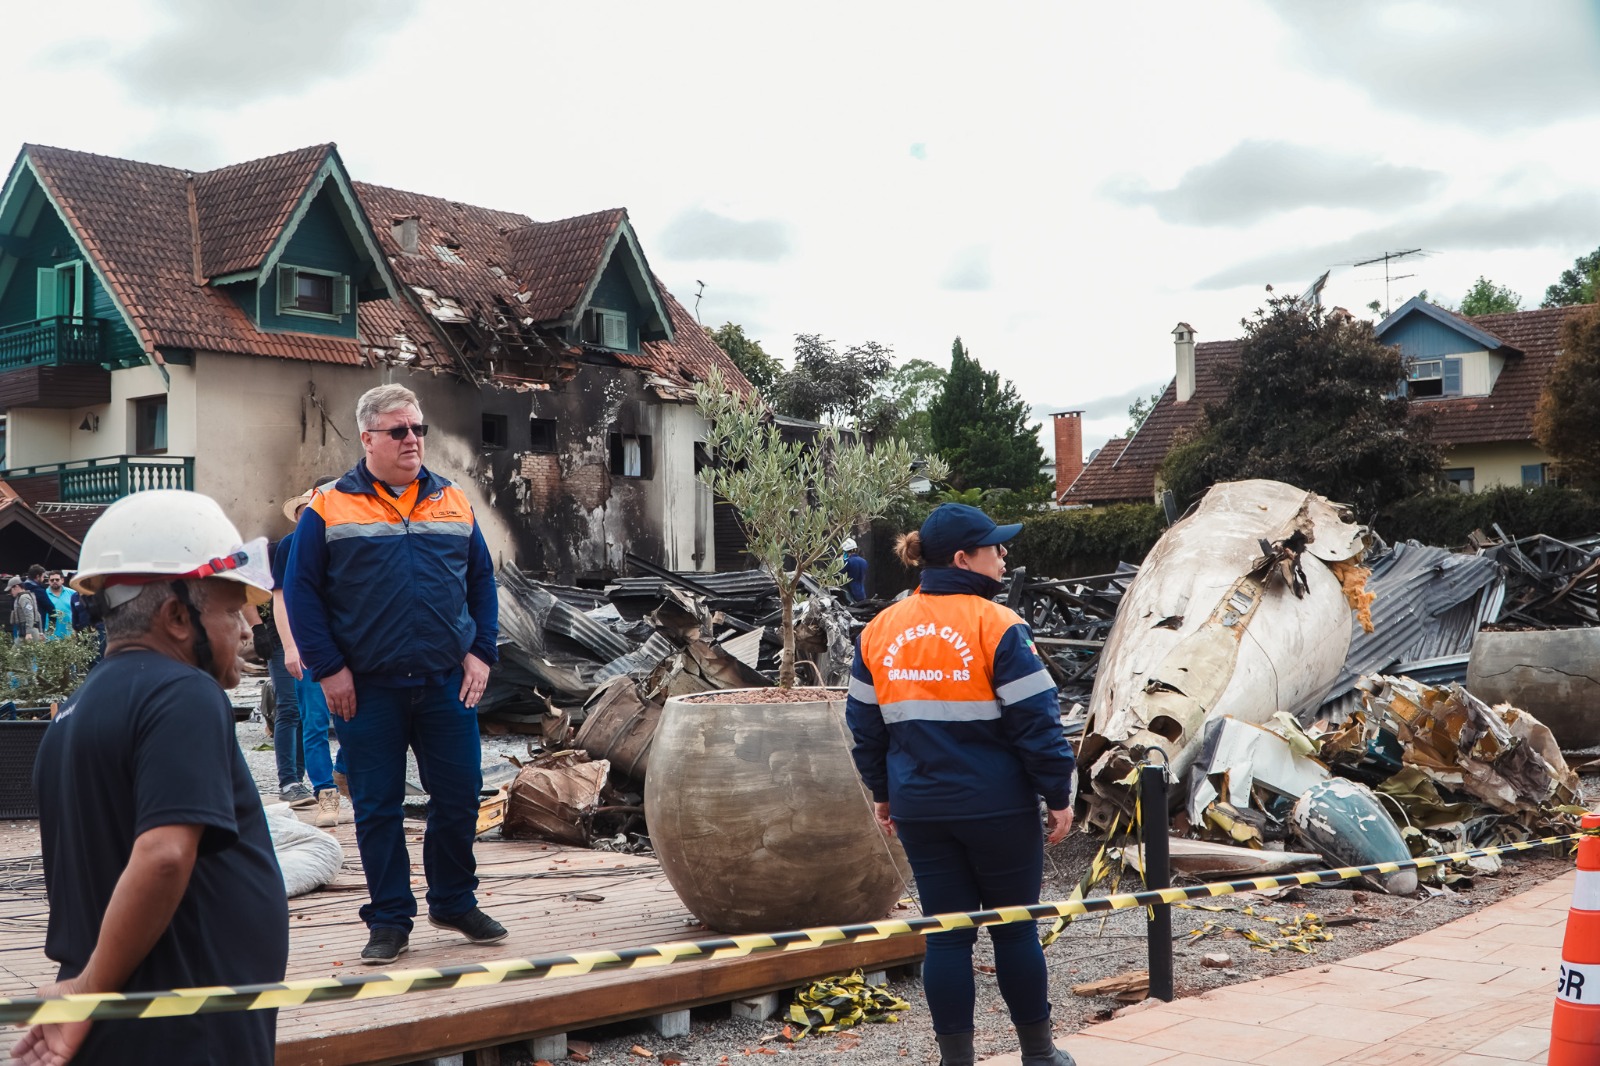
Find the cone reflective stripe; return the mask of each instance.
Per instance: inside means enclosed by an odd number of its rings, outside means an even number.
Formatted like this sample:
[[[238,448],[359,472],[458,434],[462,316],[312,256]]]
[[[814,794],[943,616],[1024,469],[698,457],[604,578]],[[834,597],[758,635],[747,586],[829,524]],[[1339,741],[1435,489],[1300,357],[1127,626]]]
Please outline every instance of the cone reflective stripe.
[[[1564,937],[1547,1066],[1589,1066],[1600,1061],[1600,837],[1584,836],[1578,844],[1577,861],[1578,872]],[[1600,814],[1586,814],[1580,826],[1585,830],[1600,829]]]

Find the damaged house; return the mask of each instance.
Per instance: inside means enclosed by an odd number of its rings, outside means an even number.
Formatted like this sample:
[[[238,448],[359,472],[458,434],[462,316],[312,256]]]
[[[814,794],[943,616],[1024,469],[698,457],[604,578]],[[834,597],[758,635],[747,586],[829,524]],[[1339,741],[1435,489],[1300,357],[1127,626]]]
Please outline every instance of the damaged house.
[[[740,565],[717,557],[718,526],[734,526],[694,475],[707,456],[692,388],[715,370],[742,391],[749,383],[654,276],[624,209],[553,221],[355,182],[330,143],[202,173],[42,146],[24,145],[0,193],[0,404],[5,420],[4,479],[25,502],[69,532],[80,532],[106,504],[141,488],[184,487],[215,496],[243,530],[281,533],[280,505],[321,474],[343,471],[361,455],[353,420],[354,399],[374,385],[397,380],[416,391],[431,427],[427,463],[472,492],[492,552],[538,575],[566,583],[606,580],[623,572],[626,550],[679,571]],[[740,541],[723,529],[724,555]]]
[[[1582,306],[1464,317],[1419,298],[1408,301],[1375,327],[1378,340],[1398,346],[1409,364],[1405,388],[1413,403],[1435,413],[1433,436],[1445,448],[1445,477],[1459,492],[1481,492],[1504,485],[1542,485],[1550,476],[1550,460],[1533,439],[1535,407],[1557,360],[1561,324]],[[1062,506],[1151,501],[1157,497],[1159,468],[1176,440],[1199,422],[1206,404],[1223,402],[1227,394],[1218,369],[1238,363],[1243,343],[1237,340],[1196,344],[1193,326],[1181,322],[1174,328],[1176,375],[1133,436],[1109,441],[1080,470],[1081,424],[1077,411],[1056,415],[1057,497]]]

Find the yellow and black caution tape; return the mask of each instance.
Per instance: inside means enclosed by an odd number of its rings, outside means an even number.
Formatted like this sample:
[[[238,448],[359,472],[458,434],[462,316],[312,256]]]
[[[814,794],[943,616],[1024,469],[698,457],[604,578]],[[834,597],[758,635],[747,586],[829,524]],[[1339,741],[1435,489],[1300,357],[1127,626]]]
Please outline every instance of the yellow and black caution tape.
[[[859,969],[848,975],[818,979],[797,993],[788,1010],[789,1020],[804,1026],[789,1039],[797,1041],[812,1032],[832,1032],[852,1027],[860,1023],[898,1022],[897,1012],[908,1010],[909,1004],[885,988],[869,985]]]
[[[1096,898],[856,924],[577,953],[532,959],[511,959],[434,969],[420,969],[260,984],[121,993],[76,994],[60,998],[20,997],[0,999],[0,1023],[33,1024],[94,1020],[167,1017],[370,999],[424,991],[478,987],[516,980],[558,978],[619,969],[649,968],[690,960],[742,957],[774,951],[806,950],[845,942],[863,942],[1067,916],[1093,914],[1287,886],[1329,883],[1569,843],[1600,832],[1591,830],[1438,856],[1106,896]]]

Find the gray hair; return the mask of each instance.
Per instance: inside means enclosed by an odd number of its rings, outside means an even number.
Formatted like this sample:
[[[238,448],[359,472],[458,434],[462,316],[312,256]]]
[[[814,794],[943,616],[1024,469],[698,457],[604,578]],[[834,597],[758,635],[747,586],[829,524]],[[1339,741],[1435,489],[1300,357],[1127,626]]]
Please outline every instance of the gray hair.
[[[371,388],[358,399],[356,409],[357,428],[362,431],[370,430],[381,415],[409,406],[417,406],[420,412],[420,405],[414,392],[400,384],[388,384]]]
[[[157,614],[165,602],[174,598],[174,592],[170,581],[158,581],[141,587],[134,597],[106,611],[104,621],[108,640],[137,638],[148,633]],[[197,610],[204,610],[208,591],[203,580],[185,580],[190,596]]]

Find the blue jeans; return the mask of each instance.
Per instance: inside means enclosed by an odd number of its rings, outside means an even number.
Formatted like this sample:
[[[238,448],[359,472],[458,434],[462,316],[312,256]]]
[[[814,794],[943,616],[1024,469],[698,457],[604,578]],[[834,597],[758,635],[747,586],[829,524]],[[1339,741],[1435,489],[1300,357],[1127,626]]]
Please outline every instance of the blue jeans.
[[[280,791],[289,785],[301,782],[305,772],[300,707],[295,680],[286,669],[283,650],[279,648],[268,660],[269,675],[276,701],[273,735],[275,756]]]
[[[356,680],[357,713],[350,720],[335,719],[355,817],[356,835],[370,898],[359,914],[369,928],[389,927],[409,931],[417,911],[403,824],[407,748],[416,753],[422,786],[429,796],[423,854],[429,912],[445,917],[457,917],[475,907],[477,882],[473,851],[482,778],[477,714],[460,702],[461,671],[457,671],[442,685],[391,689]]]
[[[294,682],[297,695],[301,728],[303,733],[303,754],[304,768],[314,793],[333,788],[331,749],[328,735],[330,715],[325,696],[319,683],[303,678]]]
[[[925,914],[965,912],[1038,903],[1040,896],[1043,865],[1043,830],[1038,812],[945,822],[896,821],[896,828],[915,876],[921,909]],[[923,971],[925,992],[936,1035],[973,1032],[975,993],[971,954],[978,930],[968,929],[928,934]],[[987,926],[994,946],[997,984],[1015,1025],[1027,1025],[1049,1018],[1048,975],[1035,921]]]

